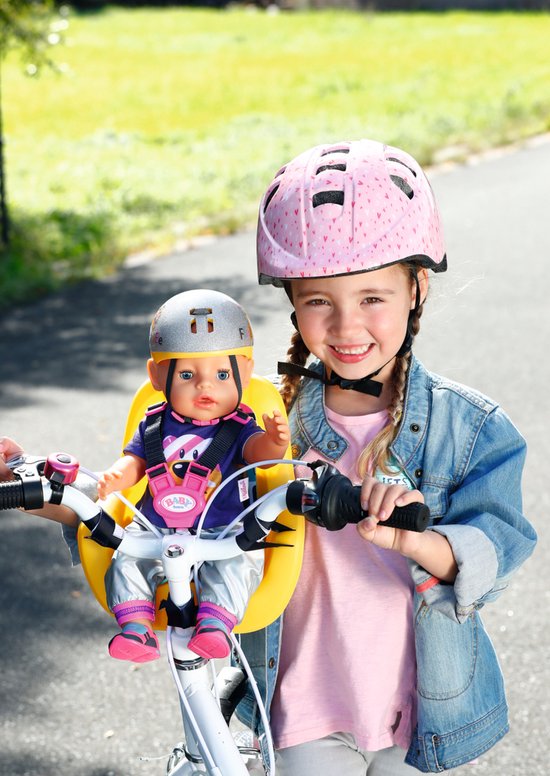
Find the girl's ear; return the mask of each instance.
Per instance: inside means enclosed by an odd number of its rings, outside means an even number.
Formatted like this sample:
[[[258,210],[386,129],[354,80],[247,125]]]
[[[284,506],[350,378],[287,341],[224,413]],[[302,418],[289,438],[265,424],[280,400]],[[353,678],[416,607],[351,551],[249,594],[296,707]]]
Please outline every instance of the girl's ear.
[[[149,379],[155,390],[160,391],[164,393],[166,386],[166,380],[169,361],[164,361],[160,363],[156,363],[151,357],[147,362],[147,368]]]
[[[427,296],[429,284],[429,274],[427,268],[421,268],[417,273],[418,286],[420,293],[420,304],[423,304]],[[413,282],[412,288],[411,305],[410,309],[413,310],[416,305],[416,284]]]

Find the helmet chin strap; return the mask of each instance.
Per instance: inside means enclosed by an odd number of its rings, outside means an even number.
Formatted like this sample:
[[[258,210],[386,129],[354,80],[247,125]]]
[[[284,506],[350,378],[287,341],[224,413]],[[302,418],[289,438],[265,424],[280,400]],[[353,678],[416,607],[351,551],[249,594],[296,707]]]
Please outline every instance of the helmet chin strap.
[[[415,270],[414,276],[416,287],[415,306],[409,313],[405,337],[401,346],[396,354],[375,371],[362,378],[350,380],[343,378],[333,371],[328,377],[325,368],[322,374],[290,362],[278,362],[278,374],[297,375],[319,380],[328,386],[336,386],[344,390],[352,390],[378,398],[381,394],[383,387],[383,383],[374,379],[394,358],[403,356],[411,350],[414,337],[412,326],[413,319],[420,305],[420,288],[417,274]],[[299,331],[295,310],[290,317],[293,324],[297,331]]]
[[[385,364],[376,371],[360,379],[350,380],[341,377],[333,371],[329,378],[324,371],[322,374],[290,362],[278,362],[278,374],[297,375],[319,380],[324,384],[330,386],[336,386],[344,390],[352,390],[377,397],[382,393],[383,383],[372,379],[384,368]]]
[[[243,389],[242,388],[242,381],[241,381],[237,358],[234,354],[229,355],[230,364],[232,369],[235,382],[237,389],[238,397],[237,404],[235,409],[237,409],[241,402]]]
[[[166,401],[169,405],[170,401],[170,396],[172,383],[176,365],[176,359],[170,359],[169,365],[166,378],[165,389],[164,393]]]

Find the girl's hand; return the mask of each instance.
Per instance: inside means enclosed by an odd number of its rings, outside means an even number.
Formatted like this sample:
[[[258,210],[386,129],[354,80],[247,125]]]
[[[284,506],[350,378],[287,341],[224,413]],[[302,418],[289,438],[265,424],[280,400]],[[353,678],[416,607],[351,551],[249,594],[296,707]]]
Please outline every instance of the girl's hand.
[[[290,432],[288,424],[280,411],[275,409],[272,416],[265,414],[262,416],[266,432],[269,437],[275,444],[286,447],[290,440]]]
[[[363,482],[361,490],[361,503],[364,510],[368,512],[368,517],[358,523],[358,531],[362,538],[382,548],[395,550],[406,556],[412,556],[418,548],[422,540],[422,534],[407,530],[385,527],[383,523],[390,517],[395,507],[404,506],[414,502],[424,503],[424,498],[421,492],[417,490],[410,490],[402,485],[389,485],[379,482],[375,477],[366,476]]]
[[[46,504],[39,510],[31,510],[26,512],[22,508],[20,511],[25,513],[39,516],[74,527],[78,527],[79,521],[77,515],[70,509],[64,506]],[[6,437],[0,437],[0,481],[8,481],[14,479],[13,474],[6,462],[15,456],[23,454],[24,450],[20,445],[10,438]]]
[[[15,441],[8,437],[0,437],[0,481],[7,481],[13,479],[13,475],[11,470],[7,465],[7,461],[12,458],[23,453],[23,448],[18,445]]]
[[[111,469],[107,470],[99,477],[97,489],[98,489],[98,496],[100,500],[105,500],[109,494],[118,489],[118,482],[123,478],[123,472],[118,469]]]

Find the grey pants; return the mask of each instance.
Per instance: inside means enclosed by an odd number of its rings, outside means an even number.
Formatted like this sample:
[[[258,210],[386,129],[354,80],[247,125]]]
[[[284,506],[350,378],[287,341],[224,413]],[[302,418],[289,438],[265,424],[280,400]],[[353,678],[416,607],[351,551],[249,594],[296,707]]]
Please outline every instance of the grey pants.
[[[352,735],[345,733],[335,733],[324,738],[299,745],[278,750],[276,754],[276,766],[277,776],[407,776],[418,775],[418,770],[404,763],[405,751],[396,746],[372,752],[359,749]]]
[[[235,616],[238,623],[243,617],[250,597],[262,580],[264,554],[263,550],[255,550],[227,560],[203,563],[199,571],[199,601],[214,603],[224,608]],[[111,610],[116,606],[133,601],[154,601],[157,586],[164,581],[164,571],[160,560],[139,559],[122,553],[115,553],[105,578],[108,605]],[[130,532],[141,532],[145,530],[138,523],[133,522],[125,529]],[[215,531],[206,531],[205,535],[215,536]]]

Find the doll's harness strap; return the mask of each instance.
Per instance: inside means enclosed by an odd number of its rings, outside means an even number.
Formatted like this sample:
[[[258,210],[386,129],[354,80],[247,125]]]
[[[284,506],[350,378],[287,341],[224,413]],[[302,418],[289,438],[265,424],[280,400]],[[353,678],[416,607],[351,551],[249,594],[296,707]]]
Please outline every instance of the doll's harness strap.
[[[146,463],[146,473],[154,503],[155,510],[170,528],[191,528],[204,509],[206,501],[204,496],[212,472],[225,456],[245,425],[252,419],[253,415],[244,405],[240,405],[233,413],[220,420],[218,429],[210,444],[198,459],[190,462],[181,485],[176,484],[165,458],[162,442],[162,426],[167,402],[162,402],[147,408],[144,435],[144,443]]]

